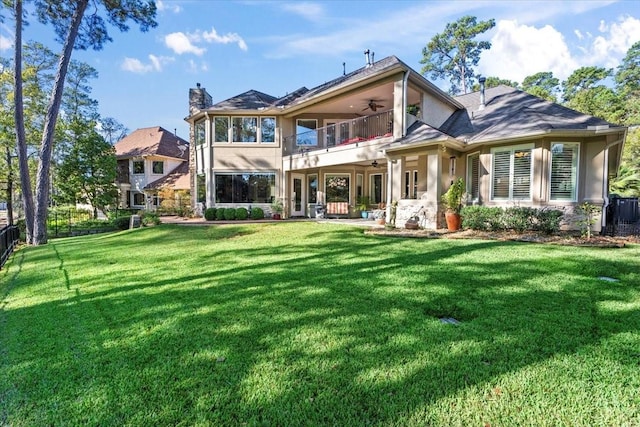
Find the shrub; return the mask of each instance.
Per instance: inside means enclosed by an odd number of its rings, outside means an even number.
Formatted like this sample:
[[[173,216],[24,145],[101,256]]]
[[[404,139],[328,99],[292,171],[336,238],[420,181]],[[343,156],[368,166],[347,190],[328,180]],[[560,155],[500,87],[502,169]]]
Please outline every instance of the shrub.
[[[236,218],[236,209],[232,208],[226,208],[224,214],[224,219],[227,220],[235,220]]]
[[[264,211],[262,208],[258,207],[253,207],[251,210],[251,218],[254,219],[263,219],[264,217]]]
[[[216,213],[217,209],[213,207],[209,207],[211,208],[207,208],[204,212],[204,216],[207,221],[212,221],[216,219]]]
[[[216,219],[219,220],[224,220],[225,218],[225,214],[226,208],[217,208],[216,213]]]
[[[161,222],[159,216],[156,212],[147,211],[143,211],[141,215],[141,221],[142,225],[146,226],[159,225]]]
[[[503,218],[503,210],[499,207],[475,206],[466,206],[461,209],[461,214],[463,221],[463,228],[468,228],[483,231],[496,231],[504,229]]]
[[[120,216],[112,220],[113,222],[113,226],[120,230],[125,230],[129,228],[130,224],[131,215],[127,215],[129,216]]]
[[[242,207],[238,207],[235,211],[235,218],[239,220],[246,220],[248,217],[248,211],[246,208]]]
[[[525,207],[509,207],[504,210],[503,220],[505,229],[513,230],[519,233],[532,229],[533,218],[535,218],[536,213],[536,209]]]
[[[552,234],[558,232],[560,228],[560,224],[563,214],[563,212],[559,210],[547,209],[538,209],[537,214],[534,220],[534,230],[541,231],[546,234]]]

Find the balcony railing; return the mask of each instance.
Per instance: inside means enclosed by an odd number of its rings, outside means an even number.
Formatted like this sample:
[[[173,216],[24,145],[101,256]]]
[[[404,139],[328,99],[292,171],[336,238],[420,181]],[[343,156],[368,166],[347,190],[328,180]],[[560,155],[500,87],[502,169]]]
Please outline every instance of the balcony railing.
[[[390,137],[393,133],[393,110],[389,110],[381,113],[349,120],[337,123],[310,131],[290,136],[284,138],[284,154],[289,155],[298,153],[331,148],[333,147],[359,143],[384,137]]]

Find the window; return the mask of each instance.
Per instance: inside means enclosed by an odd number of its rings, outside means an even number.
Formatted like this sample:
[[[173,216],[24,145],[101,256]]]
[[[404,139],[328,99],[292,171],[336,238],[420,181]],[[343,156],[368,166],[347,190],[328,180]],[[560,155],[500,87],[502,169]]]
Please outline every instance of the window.
[[[417,169],[412,171],[405,171],[404,184],[404,197],[402,198],[409,199],[416,199],[417,197],[418,173]]]
[[[271,143],[275,142],[275,133],[276,121],[275,117],[262,117],[260,126],[261,130],[261,143]]]
[[[214,117],[214,142],[229,142],[229,117]]]
[[[415,199],[417,199],[418,178],[418,170],[414,170],[413,173],[413,194],[412,198]]]
[[[206,184],[205,175],[203,174],[198,174],[197,177],[196,192],[197,190],[197,202],[201,203],[205,203],[206,201]]]
[[[235,117],[232,119],[233,129],[233,142],[242,142],[246,143],[257,142],[257,117]]]
[[[317,146],[317,121],[314,119],[298,119],[296,129],[296,142],[298,146]]]
[[[493,159],[492,174],[492,200],[529,200],[531,196],[532,151],[531,146],[525,147],[513,147],[499,148],[492,150]]]
[[[383,202],[384,193],[383,192],[383,174],[375,174],[370,176],[370,200],[372,204],[377,204]]]
[[[152,164],[152,173],[155,174],[163,174],[164,172],[164,162],[162,161],[153,161]]]
[[[144,206],[145,204],[145,195],[142,193],[133,193],[133,205],[136,206]]]
[[[551,143],[551,165],[550,188],[550,200],[560,200],[575,201],[577,197],[577,175],[579,148],[578,143]]]
[[[410,171],[405,171],[404,186],[404,197],[402,197],[406,199],[410,198],[409,193],[410,195],[411,180],[410,182],[411,176],[411,175]]]
[[[325,184],[326,202],[349,202],[350,186],[350,175],[325,175]]]
[[[195,136],[195,145],[201,145],[205,143],[205,122],[206,121],[202,120],[195,123],[194,138]]]
[[[318,180],[318,176],[316,175],[309,175],[308,178],[308,203],[314,204],[317,203]]]
[[[144,161],[133,161],[133,174],[144,174]]]
[[[246,173],[242,174],[215,174],[216,200],[217,203],[270,203],[275,193],[275,174],[271,173],[258,174],[252,173]]]
[[[479,200],[479,153],[468,155],[467,160],[467,175],[466,182],[467,186],[466,191],[470,195],[471,199],[475,201]]]

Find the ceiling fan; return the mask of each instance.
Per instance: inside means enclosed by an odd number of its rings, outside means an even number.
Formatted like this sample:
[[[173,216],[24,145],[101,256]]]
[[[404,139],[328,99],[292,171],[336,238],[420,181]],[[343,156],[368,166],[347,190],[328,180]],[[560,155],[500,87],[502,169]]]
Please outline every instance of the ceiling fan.
[[[379,108],[385,107],[383,106],[385,105],[378,104],[376,100],[370,100],[367,105],[368,106],[361,111],[367,111],[365,110],[369,109],[374,112]]]

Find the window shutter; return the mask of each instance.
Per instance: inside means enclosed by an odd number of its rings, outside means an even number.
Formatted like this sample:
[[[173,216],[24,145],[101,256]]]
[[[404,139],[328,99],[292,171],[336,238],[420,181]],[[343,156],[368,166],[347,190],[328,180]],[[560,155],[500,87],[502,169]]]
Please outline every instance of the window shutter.
[[[510,169],[511,151],[501,151],[499,152],[495,152],[493,158],[493,199],[509,199],[509,193]]]
[[[513,191],[512,198],[521,200],[524,199],[530,199],[531,179],[532,150],[529,149],[514,150],[513,186]]]
[[[576,200],[576,194],[577,169],[578,147],[576,144],[570,144],[554,143],[551,148],[552,158],[551,166],[550,191],[550,200]]]
[[[467,177],[467,181],[469,185],[468,191],[473,201],[479,199],[479,154],[476,154],[469,157],[469,176]]]

